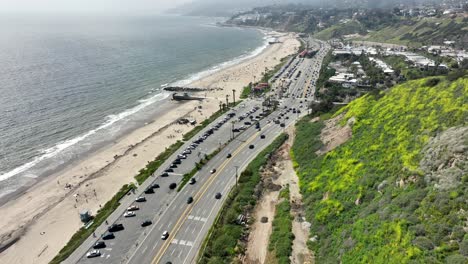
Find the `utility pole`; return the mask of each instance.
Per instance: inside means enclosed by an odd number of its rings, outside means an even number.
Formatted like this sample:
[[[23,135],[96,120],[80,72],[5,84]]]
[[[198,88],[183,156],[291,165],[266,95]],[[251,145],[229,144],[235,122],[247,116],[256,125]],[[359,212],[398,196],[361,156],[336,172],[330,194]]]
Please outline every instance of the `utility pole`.
[[[240,166],[234,166],[236,170],[235,178],[236,182],[236,188],[238,184],[238,167]]]
[[[229,95],[226,95],[226,104],[227,110],[229,108],[228,99]]]

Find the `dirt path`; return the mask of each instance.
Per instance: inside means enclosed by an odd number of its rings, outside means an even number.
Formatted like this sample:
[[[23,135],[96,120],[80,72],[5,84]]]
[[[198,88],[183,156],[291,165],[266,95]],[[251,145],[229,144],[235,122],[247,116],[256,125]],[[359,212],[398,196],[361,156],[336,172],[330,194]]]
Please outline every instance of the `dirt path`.
[[[289,185],[292,208],[292,214],[294,215],[293,228],[293,232],[295,236],[293,243],[293,251],[291,259],[291,263],[296,264],[308,264],[313,263],[313,257],[306,244],[308,239],[310,225],[305,220],[303,216],[302,199],[299,188],[297,175],[295,173],[289,153],[292,144],[294,140],[294,126],[286,130],[290,137],[274,155],[271,162],[267,166],[263,174],[264,180],[264,192],[254,211],[255,222],[252,224],[245,257],[243,263],[252,264],[260,264],[267,263],[270,258],[268,248],[269,240],[272,230],[272,221],[274,218],[276,205],[278,202],[278,197],[281,186]],[[268,217],[268,221],[265,224],[260,221],[262,217]]]

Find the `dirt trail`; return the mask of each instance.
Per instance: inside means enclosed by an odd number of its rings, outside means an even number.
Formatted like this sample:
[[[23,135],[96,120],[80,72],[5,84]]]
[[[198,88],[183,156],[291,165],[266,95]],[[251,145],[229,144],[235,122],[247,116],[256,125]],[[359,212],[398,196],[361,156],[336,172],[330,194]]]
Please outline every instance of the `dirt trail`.
[[[294,215],[293,230],[295,237],[293,244],[293,254],[291,258],[291,263],[296,264],[300,264],[313,263],[313,257],[306,244],[309,233],[309,224],[303,219],[302,198],[299,188],[297,176],[293,168],[291,159],[289,154],[291,146],[294,140],[294,127],[291,127],[286,130],[290,137],[274,155],[269,163],[266,167],[263,173],[263,179],[264,191],[261,200],[258,202],[253,214],[256,221],[252,224],[245,257],[242,263],[253,264],[260,264],[267,263],[270,258],[268,248],[269,240],[272,230],[272,221],[274,218],[276,205],[278,202],[279,191],[282,186],[290,185],[290,198],[292,206],[292,214]],[[268,217],[268,221],[265,223],[260,222],[262,217]]]

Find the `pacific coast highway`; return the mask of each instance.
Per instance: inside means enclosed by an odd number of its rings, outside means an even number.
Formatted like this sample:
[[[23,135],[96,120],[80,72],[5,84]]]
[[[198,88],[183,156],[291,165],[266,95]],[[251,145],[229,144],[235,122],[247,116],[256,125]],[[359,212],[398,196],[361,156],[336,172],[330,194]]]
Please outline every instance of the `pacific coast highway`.
[[[106,232],[108,225],[104,224],[97,229],[94,236],[89,237],[64,263],[120,263],[124,264],[159,263],[194,263],[204,240],[230,190],[236,183],[236,178],[254,158],[276,138],[287,126],[291,125],[306,112],[306,103],[305,98],[282,98],[280,108],[259,121],[260,125],[260,131],[254,126],[250,126],[246,130],[232,138],[232,127],[240,127],[249,117],[239,122],[238,117],[244,115],[255,107],[260,108],[260,101],[254,100],[246,100],[239,106],[232,110],[236,115],[225,123],[203,142],[196,147],[168,177],[160,177],[162,173],[183,150],[189,147],[192,141],[186,143],[156,171],[155,175],[149,179],[134,193],[130,193],[121,201],[121,205],[108,219],[108,224],[119,223],[123,224],[124,229],[114,233],[116,238],[105,241],[107,247],[100,249],[101,256],[94,258],[87,258],[86,254],[97,241],[102,241],[101,236]],[[175,183],[180,184],[183,174],[189,172],[202,155],[210,153],[223,145],[220,152],[216,155],[195,174],[196,184],[188,184],[179,192],[169,188],[170,184]],[[123,215],[129,205],[138,205],[139,209],[134,217],[124,217]],[[197,139],[227,115],[223,115],[193,138]],[[144,194],[144,190],[149,186],[156,183],[160,186],[151,194]],[[146,220],[150,220],[153,224],[141,228],[141,223]],[[134,199],[139,196],[145,196],[146,201],[138,203]],[[164,231],[168,231],[169,235],[164,241],[161,237]],[[291,108],[301,109],[301,114],[287,110]],[[260,109],[250,115],[256,116],[262,111]],[[273,120],[278,120],[285,125],[276,124]],[[222,194],[219,199],[214,198],[217,193]],[[193,198],[192,202],[188,203],[189,196]],[[303,83],[307,80],[300,78]]]

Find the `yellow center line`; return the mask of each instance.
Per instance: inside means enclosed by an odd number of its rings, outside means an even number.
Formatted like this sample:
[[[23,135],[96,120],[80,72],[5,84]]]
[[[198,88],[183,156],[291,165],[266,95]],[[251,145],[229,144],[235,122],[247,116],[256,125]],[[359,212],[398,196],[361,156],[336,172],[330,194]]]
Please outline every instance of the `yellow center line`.
[[[192,210],[196,204],[200,201],[201,197],[205,194],[208,189],[213,183],[217,176],[228,164],[239,152],[257,136],[259,132],[257,132],[243,143],[232,155],[231,159],[224,161],[220,167],[217,173],[212,174],[206,183],[202,187],[198,193],[195,196],[193,206],[187,207],[181,216],[176,223],[175,227],[173,228],[174,232],[170,231],[169,236],[163,244],[162,248],[155,257],[152,262],[153,264],[159,262],[171,243],[171,242],[178,232],[182,226],[183,222],[182,222],[185,218]]]

